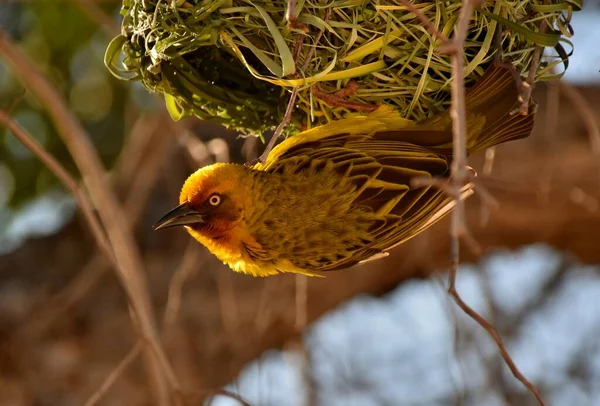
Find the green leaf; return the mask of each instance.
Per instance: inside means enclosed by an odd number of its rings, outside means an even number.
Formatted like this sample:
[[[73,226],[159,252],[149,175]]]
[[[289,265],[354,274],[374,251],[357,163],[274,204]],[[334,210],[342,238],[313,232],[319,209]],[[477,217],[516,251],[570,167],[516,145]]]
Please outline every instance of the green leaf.
[[[282,72],[282,76],[286,76],[295,73],[296,68],[294,59],[284,39],[276,25],[265,10],[259,6],[252,4],[258,10],[266,24],[267,28],[271,34],[280,56],[283,68]]]
[[[253,44],[241,33],[234,27],[230,27],[232,31],[242,42],[263,64],[271,73],[277,77],[283,77],[283,68],[279,65],[264,52]]]
[[[552,47],[556,46],[560,39],[560,33],[554,32],[554,31],[547,33],[541,33],[535,32],[522,25],[509,20],[492,13],[484,9],[479,9],[480,12],[503,25],[509,28],[513,31],[522,35],[527,40],[541,46]]]
[[[139,79],[139,75],[126,69],[119,67],[116,62],[121,53],[123,45],[128,41],[126,37],[122,35],[119,35],[111,40],[106,50],[104,57],[104,64],[112,75],[119,79],[130,81]]]
[[[165,103],[168,113],[174,121],[178,121],[185,116],[184,110],[180,108],[174,96],[170,95],[171,94],[164,93]]]

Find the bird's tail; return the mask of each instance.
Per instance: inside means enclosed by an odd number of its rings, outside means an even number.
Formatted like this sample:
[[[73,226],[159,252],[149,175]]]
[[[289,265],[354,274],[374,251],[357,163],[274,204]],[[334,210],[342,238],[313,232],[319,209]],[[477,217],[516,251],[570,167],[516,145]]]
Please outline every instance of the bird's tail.
[[[467,146],[469,154],[509,141],[527,137],[533,129],[536,105],[532,103],[527,115],[523,115],[518,112],[520,102],[519,95],[520,90],[517,85],[513,72],[507,67],[499,65],[492,65],[475,85],[468,90],[465,99],[465,103],[467,119]],[[445,113],[423,122],[427,126],[431,125],[436,128],[450,131],[452,123],[449,112]],[[438,148],[451,148],[451,144],[446,145],[438,145]]]
[[[467,117],[467,147],[470,154],[508,141],[524,138],[530,135],[533,130],[536,105],[532,104],[526,115],[520,114],[518,110],[520,103],[520,90],[513,74],[508,68],[495,65],[488,70],[485,76],[471,88],[466,97],[465,102],[471,112]],[[481,115],[485,118],[484,122],[480,122]]]

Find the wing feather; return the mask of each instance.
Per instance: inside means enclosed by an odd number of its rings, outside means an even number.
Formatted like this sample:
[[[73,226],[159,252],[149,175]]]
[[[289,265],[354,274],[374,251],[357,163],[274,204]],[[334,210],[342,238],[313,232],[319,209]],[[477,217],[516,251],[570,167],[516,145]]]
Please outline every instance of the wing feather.
[[[331,270],[345,268],[374,257],[380,257],[383,252],[409,239],[440,219],[453,207],[455,202],[438,189],[430,187],[413,187],[411,180],[418,177],[431,178],[449,177],[452,140],[451,119],[448,110],[418,124],[401,119],[398,112],[383,106],[368,115],[345,119],[306,131],[287,140],[274,149],[265,163],[255,164],[254,169],[268,172],[285,173],[309,170],[315,173],[323,173],[327,176],[339,176],[341,181],[352,184],[352,206],[372,216],[367,230],[368,240],[362,235],[346,245],[346,252],[334,252],[318,261],[315,270]],[[467,142],[470,153],[507,141],[528,136],[533,126],[534,112],[525,116],[510,114],[517,103],[518,90],[509,69],[493,66],[467,94]],[[472,195],[472,184],[462,190],[461,199]],[[259,251],[250,254],[260,257]]]
[[[426,178],[447,176],[449,172],[448,157],[425,147],[377,133],[364,135],[344,134],[296,145],[281,153],[277,161],[269,165],[263,170],[276,172],[286,167],[302,165],[303,169],[318,171],[332,170],[335,174],[351,182],[354,186],[353,202],[355,207],[372,213],[374,218],[368,230],[372,238],[359,247],[353,247],[342,255],[333,256],[319,265],[319,270],[324,271],[346,268],[360,262],[381,254],[399,243],[411,237],[416,230],[421,230],[426,222],[449,201],[441,191],[428,187],[415,188],[411,184],[411,179],[422,177]]]

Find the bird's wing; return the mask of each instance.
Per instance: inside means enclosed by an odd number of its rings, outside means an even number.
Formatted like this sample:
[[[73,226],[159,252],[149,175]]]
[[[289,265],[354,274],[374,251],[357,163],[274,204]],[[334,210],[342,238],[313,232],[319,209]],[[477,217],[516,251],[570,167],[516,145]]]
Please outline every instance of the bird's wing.
[[[449,173],[448,157],[421,146],[401,141],[391,141],[387,139],[378,139],[377,134],[365,135],[341,134],[296,145],[279,155],[277,162],[273,162],[265,169],[270,172],[311,169],[331,171],[355,184],[354,205],[375,214],[375,218],[368,232],[371,238],[361,247],[352,249],[340,258],[323,265],[322,271],[346,268],[386,251],[413,236],[435,222],[436,214],[452,201],[439,189],[429,186],[414,187],[410,181],[417,178],[429,180],[435,177],[447,177]],[[447,136],[447,134],[436,134],[432,136]],[[411,128],[402,131],[412,132]]]

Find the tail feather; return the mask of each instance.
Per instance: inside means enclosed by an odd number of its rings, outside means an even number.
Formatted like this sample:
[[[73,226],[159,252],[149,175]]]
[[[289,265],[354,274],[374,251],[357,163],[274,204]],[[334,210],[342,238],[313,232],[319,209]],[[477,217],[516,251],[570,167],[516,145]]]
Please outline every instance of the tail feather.
[[[465,102],[467,117],[467,146],[469,154],[476,152],[501,143],[527,137],[531,132],[533,128],[535,112],[535,105],[527,115],[520,115],[516,110],[519,105],[519,90],[512,71],[506,67],[499,65],[492,65],[475,85],[466,92]],[[452,146],[451,140],[452,120],[448,111],[420,123],[419,127],[445,131],[449,134],[447,142],[438,144],[435,148],[441,151],[450,151]]]
[[[465,103],[473,118],[467,121],[467,145],[470,154],[508,141],[524,138],[530,135],[533,128],[535,115],[535,105],[527,115],[518,114],[519,98],[520,91],[512,71],[505,67],[494,64],[486,73],[470,90],[466,97]],[[484,121],[479,123],[478,117],[485,117]]]

